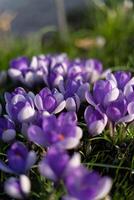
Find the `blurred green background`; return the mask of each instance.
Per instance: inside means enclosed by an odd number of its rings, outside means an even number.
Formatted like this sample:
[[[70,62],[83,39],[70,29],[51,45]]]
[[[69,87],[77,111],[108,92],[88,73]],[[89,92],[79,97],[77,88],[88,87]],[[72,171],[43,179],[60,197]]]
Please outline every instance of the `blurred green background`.
[[[52,25],[41,28],[37,31],[30,32],[24,35],[18,34],[14,34],[12,31],[12,24],[14,20],[17,16],[13,14],[7,12],[4,17],[2,13],[0,16],[0,69],[6,69],[8,66],[11,59],[18,56],[25,55],[31,57],[34,55],[65,52],[72,58],[77,57],[87,58],[91,57],[100,59],[104,64],[105,67],[115,67],[117,68],[121,66],[123,70],[124,69],[131,68],[133,71],[134,55],[134,9],[133,2],[129,0],[108,0],[104,1],[94,0],[83,0],[86,6],[73,8],[72,10],[68,12],[62,7],[57,7],[58,28]],[[65,1],[61,0],[63,4],[64,7],[64,2]],[[58,4],[60,0],[55,2]],[[61,22],[60,18],[64,18]]]

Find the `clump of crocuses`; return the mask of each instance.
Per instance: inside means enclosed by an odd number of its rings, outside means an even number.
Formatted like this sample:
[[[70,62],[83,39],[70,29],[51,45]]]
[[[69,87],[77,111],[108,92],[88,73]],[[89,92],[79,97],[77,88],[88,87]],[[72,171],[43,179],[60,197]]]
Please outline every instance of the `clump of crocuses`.
[[[73,155],[71,159],[68,154],[63,150],[52,147],[48,150],[46,157],[45,155],[44,159],[39,163],[39,169],[41,174],[45,177],[54,181],[55,182],[62,180],[64,180],[63,181],[68,193],[67,195],[63,197],[64,200],[69,199],[69,200],[73,199],[80,200],[86,199],[85,200],[97,200],[104,198],[109,192],[111,188],[112,184],[112,182],[110,178],[106,177],[102,177],[97,173],[94,171],[89,171],[81,164],[80,160],[80,156],[78,153]]]
[[[96,135],[102,133],[108,123],[110,123],[114,126],[117,124],[122,123],[126,124],[131,122],[134,120],[133,99],[134,94],[133,90],[134,82],[134,78],[131,78],[131,74],[127,72],[123,72],[119,71],[114,74],[111,73],[107,74],[107,76],[105,80],[99,80],[94,83],[92,91],[88,92],[88,90],[85,95],[86,99],[89,104],[90,105],[86,108],[84,117],[88,127],[89,133],[92,135]]]
[[[34,188],[33,176],[37,171],[39,180],[41,176],[45,177],[44,182],[48,179],[52,182],[51,187],[56,189],[60,184],[65,188],[65,192],[59,197],[65,200],[98,200],[103,198],[109,193],[112,186],[112,181],[109,177],[87,168],[81,161],[80,154],[83,155],[82,160],[86,160],[86,156],[84,150],[90,138],[100,134],[109,129],[109,124],[111,124],[113,129],[122,122],[125,125],[134,120],[134,79],[130,72],[120,71],[113,73],[109,70],[104,71],[102,63],[96,59],[81,59],[77,58],[72,60],[65,54],[45,55],[34,56],[31,60],[24,56],[14,59],[10,62],[10,66],[6,75],[2,82],[8,80],[13,83],[9,90],[5,91],[4,98],[0,98],[0,142],[5,153],[0,158],[0,169],[5,175],[3,182],[5,192],[14,199],[27,199],[31,189]],[[89,154],[88,160],[91,158]],[[6,174],[9,174],[7,179]]]

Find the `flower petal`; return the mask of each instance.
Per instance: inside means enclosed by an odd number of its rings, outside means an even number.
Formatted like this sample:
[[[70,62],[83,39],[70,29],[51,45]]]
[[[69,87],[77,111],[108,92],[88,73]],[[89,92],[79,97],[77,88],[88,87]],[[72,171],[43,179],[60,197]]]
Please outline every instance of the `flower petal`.
[[[34,117],[36,112],[35,111],[30,105],[25,105],[27,106],[24,106],[18,114],[18,120],[21,122],[27,122],[32,121],[30,120]]]
[[[22,199],[23,197],[20,191],[18,180],[17,178],[12,177],[8,179],[7,180],[4,185],[4,189],[7,194],[12,197],[18,199]]]
[[[70,97],[66,99],[66,109],[69,111],[76,111],[76,103],[74,99],[75,98]]]
[[[29,194],[31,189],[31,185],[30,181],[28,177],[24,175],[21,175],[20,178],[20,184],[22,192],[26,195],[28,195]]]
[[[65,108],[66,104],[66,102],[64,101],[62,101],[53,112],[55,114],[56,114],[60,112]]]
[[[48,165],[45,161],[41,161],[39,164],[39,170],[42,175],[52,180],[56,181],[57,179],[56,175],[55,174],[50,167],[49,164]]]
[[[8,173],[14,173],[4,162],[0,161],[0,170],[5,172]]]
[[[33,125],[29,127],[28,132],[28,136],[31,141],[36,143],[40,145],[43,145],[44,147],[45,143],[44,134],[41,128],[35,125]]]
[[[128,113],[130,114],[134,114],[134,102],[130,102],[127,107]]]
[[[16,131],[13,129],[8,129],[4,131],[2,135],[2,139],[4,142],[8,142],[14,139],[16,135]]]
[[[103,121],[104,120],[99,120],[97,121],[96,121],[90,124],[91,125],[87,128],[89,128],[89,132],[94,136],[102,133],[105,127],[105,125]]]
[[[43,104],[42,99],[39,94],[37,94],[34,99],[35,106],[36,106],[38,110],[43,110]]]
[[[77,126],[76,129],[76,138],[81,139],[83,134],[82,129],[81,128]]]
[[[71,149],[76,147],[79,143],[79,139],[74,137],[70,137],[68,138],[67,138],[63,141],[57,143],[57,146],[63,149]]]
[[[26,164],[26,170],[29,170],[35,163],[37,159],[36,154],[34,151],[30,151],[28,154]]]
[[[110,92],[107,93],[104,99],[104,105],[106,105],[106,106],[111,102],[117,99],[119,95],[119,89],[117,88],[112,89]]]
[[[109,192],[112,186],[112,180],[111,179],[107,177],[102,177],[104,178],[101,178],[99,185],[100,183],[100,187],[98,191],[97,190],[98,193],[94,199],[92,200],[99,200],[105,197]]]

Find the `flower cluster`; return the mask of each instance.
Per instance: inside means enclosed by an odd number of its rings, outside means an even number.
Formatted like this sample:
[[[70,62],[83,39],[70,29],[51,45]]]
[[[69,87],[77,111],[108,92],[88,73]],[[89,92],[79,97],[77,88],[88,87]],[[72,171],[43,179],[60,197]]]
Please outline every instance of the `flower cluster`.
[[[94,82],[101,77],[105,77],[109,70],[103,72],[103,67],[101,62],[95,59],[91,59],[85,60],[80,59],[70,60],[65,53],[60,55],[48,55],[44,56],[44,55],[33,57],[31,61],[26,57],[22,57],[15,59],[10,62],[10,67],[8,71],[8,74],[13,81],[22,83],[26,86],[31,88],[36,85],[43,84],[48,88],[52,90],[56,88],[61,92],[66,102],[66,108],[69,110],[78,110],[81,102],[85,100],[85,91],[89,88],[89,84]],[[39,100],[39,97],[43,95],[44,92],[48,94],[54,95],[55,91],[49,92],[47,88],[45,91],[40,92],[39,96],[37,96],[37,100]],[[55,100],[51,98],[54,107],[55,103],[56,104]],[[63,99],[61,96],[60,101]],[[54,109],[49,109],[52,110]]]
[[[62,200],[73,200],[71,199],[80,200],[95,200],[104,198],[109,191],[110,191],[112,183],[111,179],[108,177],[102,177],[97,173],[92,171],[88,171],[81,163],[80,160],[80,156],[78,153],[74,154],[72,158],[70,158],[68,154],[64,151],[60,149],[54,148],[56,147],[51,147],[48,151],[46,156],[44,158],[39,164],[39,170],[42,175],[54,181],[55,182],[59,180],[60,179],[62,179],[66,187],[68,194],[62,198],[64,199]]]
[[[10,62],[10,68],[7,70],[11,80],[19,86],[10,91],[4,93],[5,102],[0,108],[0,142],[7,143],[8,149],[6,153],[7,157],[0,160],[0,171],[14,175],[6,180],[4,186],[5,192],[12,197],[18,199],[25,199],[30,192],[31,186],[29,172],[35,163],[39,170],[40,174],[55,183],[59,182],[63,182],[68,194],[63,195],[63,200],[99,200],[106,196],[110,191],[112,184],[111,178],[104,176],[100,176],[97,172],[89,170],[81,163],[79,153],[74,152],[79,150],[82,144],[82,141],[85,136],[85,130],[83,131],[79,120],[85,120],[87,124],[87,129],[91,136],[101,134],[108,123],[111,122],[115,125],[122,122],[125,123],[131,122],[134,118],[133,108],[134,86],[134,81],[130,73],[122,72],[118,72],[111,74],[109,70],[103,71],[101,62],[97,60],[93,59],[84,60],[80,59],[71,60],[64,54],[59,55],[44,55],[33,57],[31,63],[28,58],[22,57],[15,59]],[[87,102],[90,104],[88,107]]]
[[[134,78],[131,78],[131,73],[127,72],[119,71],[112,74],[113,73],[108,74],[105,80],[98,80],[93,86],[93,90],[90,92],[86,92],[86,99],[89,104],[90,105],[86,108],[84,117],[88,127],[89,133],[91,133],[91,135],[96,135],[102,133],[102,132],[108,123],[112,123],[113,127],[120,123],[124,123],[124,124],[132,122],[134,119]]]

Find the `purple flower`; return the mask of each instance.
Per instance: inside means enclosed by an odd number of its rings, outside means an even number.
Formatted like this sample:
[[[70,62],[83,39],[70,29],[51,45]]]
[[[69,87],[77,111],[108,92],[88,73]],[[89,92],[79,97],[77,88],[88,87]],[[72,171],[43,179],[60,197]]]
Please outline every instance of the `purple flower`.
[[[34,80],[34,74],[30,69],[29,64],[30,66],[30,62],[28,58],[26,57],[20,57],[16,59],[15,59],[10,62],[10,68],[8,69],[8,73],[12,80],[15,81],[16,81],[16,80],[21,82],[29,86],[32,84],[33,84]]]
[[[127,111],[127,103],[126,99],[122,97],[122,98],[117,99],[117,100],[110,103],[106,110],[106,113],[108,117],[111,121],[116,122],[126,115]]]
[[[16,178],[12,177],[6,180],[5,184],[4,182],[4,187],[5,193],[9,195],[10,197],[18,199],[23,199],[27,198],[27,197],[29,194],[31,189],[31,185],[30,181],[28,177],[24,175],[22,175],[18,178]]]
[[[11,70],[10,68],[10,73],[13,72],[17,74],[18,73],[19,74],[20,73],[24,73],[22,74],[26,73],[29,67],[29,65],[30,63],[28,58],[26,57],[19,57],[19,58],[12,60],[11,60],[10,64]]]
[[[100,104],[105,107],[109,105],[108,104],[115,100],[119,97],[119,89],[117,87],[115,82],[113,81],[115,80],[110,79],[108,80],[99,80],[94,84],[93,91],[93,97],[96,104]],[[88,98],[87,99],[88,101]]]
[[[80,103],[83,101],[85,101],[85,95],[86,91],[89,91],[89,83],[83,83],[82,81],[78,80],[76,80],[78,81],[69,79],[67,80],[65,81],[67,82],[60,82],[59,87],[60,90],[64,96],[66,103],[66,109],[69,111],[78,111],[79,107],[80,107]]]
[[[46,147],[47,146],[55,145],[63,149],[69,149],[74,148],[78,145],[80,140],[82,136],[82,130],[77,126],[76,119],[77,118],[75,113],[73,112],[67,112],[69,113],[64,113],[60,114],[58,118],[55,118],[57,117],[53,115],[44,117],[43,120],[42,127],[35,125],[31,125],[28,130],[28,136],[30,140],[38,144]]]
[[[46,155],[45,155],[43,159],[39,164],[39,170],[41,174],[42,175],[54,181],[58,181],[59,180],[63,177],[65,169],[68,164],[69,160],[69,155],[63,150],[53,147],[51,147],[48,151]]]
[[[35,163],[36,159],[36,155],[34,151],[30,151],[29,153],[26,147],[23,143],[19,142],[15,142],[10,148],[7,152],[7,156],[8,164],[6,164],[1,161],[0,162],[0,169],[5,172],[9,173],[20,174],[25,174],[32,166]]]
[[[35,96],[34,101],[36,106],[39,111],[47,111],[49,113],[56,113],[54,114],[61,112],[65,107],[65,103],[63,95],[56,90],[56,89],[51,92],[51,90],[46,87],[46,88],[43,89]]]
[[[0,117],[0,140],[1,138],[4,142],[8,142],[14,139],[16,135],[15,126],[13,122],[7,117],[9,116],[4,116],[6,117]]]
[[[118,71],[114,73],[114,75],[116,79],[118,86],[119,89],[123,90],[125,86],[131,78],[131,73],[129,72],[122,71]]]
[[[68,60],[63,60],[65,61],[59,62],[58,61],[53,65],[51,65],[51,67],[49,71],[49,73],[47,79],[47,85],[51,88],[58,87],[58,86],[62,80],[63,82],[67,74],[67,72]]]
[[[65,150],[57,148],[58,147],[51,147],[49,148],[47,153],[44,157],[43,159],[39,164],[39,170],[41,174],[42,175],[54,181],[59,181],[60,179],[64,179],[64,178],[66,175],[67,171],[73,169],[75,167],[80,165],[80,155],[78,154],[74,154],[70,159],[70,157]]]
[[[44,59],[46,63],[47,67],[47,73],[45,73],[43,78],[45,83],[48,87],[52,89],[52,88],[57,87],[61,80],[64,80],[65,75],[66,77],[68,63],[69,61],[66,55],[67,54],[61,54],[57,55],[48,55],[44,56]]]
[[[95,59],[84,60],[78,59],[74,59],[76,60],[71,61],[68,67],[68,71],[67,76],[69,79],[76,80],[74,81],[81,80],[83,83],[88,82],[92,83],[94,82],[100,77],[102,73],[102,69],[103,67],[101,62]]]
[[[84,116],[85,120],[87,124],[89,133],[94,136],[102,133],[107,123],[107,116],[103,113],[101,112],[99,108],[95,108],[92,106],[88,106],[85,111]]]
[[[112,182],[110,178],[106,177],[101,177],[98,173],[90,171],[89,171],[84,167],[81,165],[79,166],[78,166],[66,171],[66,176],[65,174],[64,182],[68,192],[68,195],[63,198],[65,200],[98,200],[104,198],[109,192],[111,188],[112,184]]]
[[[102,63],[98,60],[96,59],[90,59],[86,61],[85,64],[84,73],[83,78],[87,80],[88,81],[90,81],[90,83],[93,83],[99,79],[102,73],[103,67]]]
[[[75,81],[79,80],[83,80],[83,73],[85,61],[83,60],[84,61],[80,60],[74,60],[70,62],[68,66],[67,77],[67,78]]]
[[[15,59],[10,62],[10,69],[8,71],[9,76],[11,77],[13,81],[15,81],[17,80],[29,87],[33,86],[36,82],[40,82],[43,81],[44,69],[44,62],[42,67],[42,62],[35,57],[33,57],[31,63],[27,57],[20,57],[16,59]],[[41,68],[40,66],[41,64]]]
[[[26,92],[23,88],[19,87],[15,89],[14,92],[11,93],[7,92],[5,94],[6,106],[6,110],[9,116],[13,121],[18,122],[28,122],[32,120],[35,116],[36,112],[35,113],[33,98],[34,98],[34,94],[32,92],[26,93]]]

